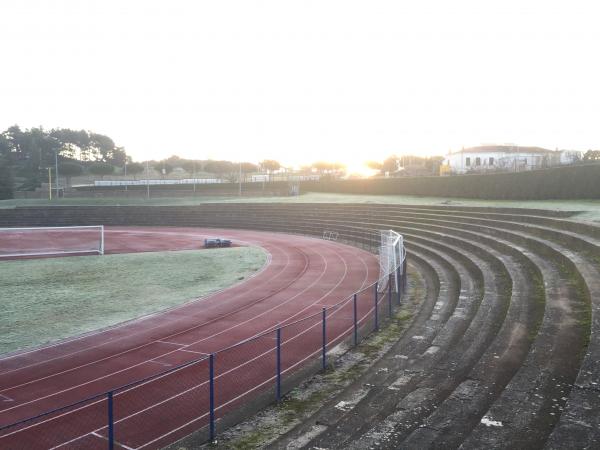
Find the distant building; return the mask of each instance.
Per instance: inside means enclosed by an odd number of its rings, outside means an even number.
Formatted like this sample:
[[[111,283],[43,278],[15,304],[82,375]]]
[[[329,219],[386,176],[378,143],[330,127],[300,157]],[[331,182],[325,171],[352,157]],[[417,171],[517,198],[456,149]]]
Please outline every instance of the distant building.
[[[477,172],[518,171],[530,170],[575,163],[581,159],[581,152],[566,150],[550,150],[538,147],[524,147],[513,145],[485,145],[463,149],[455,152],[450,152],[445,158],[440,170],[440,174],[460,174]]]

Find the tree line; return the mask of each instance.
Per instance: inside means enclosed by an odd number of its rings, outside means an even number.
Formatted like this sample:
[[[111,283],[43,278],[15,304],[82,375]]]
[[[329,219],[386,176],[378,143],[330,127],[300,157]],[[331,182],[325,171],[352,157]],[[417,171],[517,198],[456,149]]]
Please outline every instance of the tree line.
[[[149,161],[145,163],[135,162],[127,155],[124,148],[116,145],[110,137],[90,131],[59,128],[47,130],[41,127],[21,129],[17,124],[0,133],[0,199],[12,198],[15,181],[19,190],[34,190],[48,180],[48,168],[54,173],[57,164],[59,176],[65,177],[69,186],[72,178],[87,173],[101,177],[116,173],[129,175],[135,178],[146,171],[146,167],[152,168],[164,178],[176,169],[182,169],[191,177],[205,178],[207,174],[222,179],[233,182],[239,181],[240,171],[244,179],[248,174],[260,172],[270,175],[283,168],[279,161],[268,159],[256,164],[249,162],[235,162],[224,160],[201,160],[187,159],[174,155],[166,159]],[[378,171],[380,175],[430,175],[439,173],[439,166],[443,160],[442,156],[425,157],[406,155],[392,155],[381,161],[369,161],[366,166]],[[335,178],[345,170],[344,164],[334,162],[318,161],[302,167],[295,173],[306,174],[318,173],[323,179]],[[600,162],[600,150],[589,150],[584,155],[583,162]]]
[[[35,127],[23,130],[17,124],[0,133],[0,198],[12,198],[14,179],[20,179],[19,189],[32,190],[40,186],[48,178],[47,169],[55,167],[56,163],[65,170],[61,173],[68,177],[82,174],[85,165],[92,171],[102,171],[107,172],[109,168],[125,164],[126,158],[125,150],[121,147],[117,146],[111,138],[105,135],[84,130],[74,130],[63,128],[58,128],[47,130],[42,127]]]
[[[108,136],[84,130],[79,131],[63,128],[46,130],[41,127],[22,130],[17,124],[0,133],[0,155],[9,158],[12,162],[27,161],[30,166],[44,166],[53,163],[56,154],[63,159],[72,160],[78,160],[84,162],[103,162],[119,166],[125,163],[126,155],[123,147],[116,146],[113,140]]]
[[[244,177],[252,173],[265,173],[270,176],[284,167],[277,161],[268,158],[257,164],[250,162],[235,162],[224,160],[203,160],[185,159],[175,155],[165,159],[143,162],[134,162],[126,153],[124,148],[116,145],[109,136],[86,130],[74,130],[66,128],[55,128],[48,130],[41,127],[25,129],[15,125],[0,133],[0,199],[13,198],[15,182],[18,190],[35,190],[48,180],[48,169],[54,178],[57,167],[59,176],[66,178],[67,186],[70,186],[72,178],[87,173],[103,178],[116,173],[136,177],[151,168],[164,178],[176,169],[182,169],[191,177],[197,176],[204,179],[207,175],[233,182],[239,181],[240,173]],[[344,169],[342,164],[319,161],[302,168],[300,173],[309,173],[316,172],[324,176]]]
[[[126,174],[134,177],[145,172],[147,167],[156,171],[164,177],[180,167],[191,176],[205,177],[207,173],[219,178],[234,181],[238,181],[240,171],[244,175],[261,171],[271,174],[282,167],[277,160],[264,160],[257,164],[249,162],[236,163],[224,160],[199,160],[185,159],[175,156],[160,161],[135,162],[127,155],[124,148],[116,145],[110,137],[90,131],[59,128],[47,130],[42,127],[35,127],[28,129],[21,129],[17,124],[0,133],[0,199],[12,198],[14,194],[15,179],[19,190],[35,190],[48,180],[48,169],[55,178],[57,166],[59,176],[66,178],[67,185],[71,185],[71,178],[88,173],[102,178],[115,173],[122,175]]]
[[[234,162],[226,160],[199,160],[182,158],[176,155],[174,155],[166,159],[158,161],[149,161],[149,166],[163,175],[167,175],[172,172],[175,168],[181,168],[191,176],[208,173],[229,181],[238,181],[239,174],[245,175],[258,172],[265,172],[270,174],[282,168],[281,164],[275,160],[264,160],[257,164],[249,162]],[[140,163],[133,163],[127,166],[127,173],[132,175],[143,172],[145,166]]]

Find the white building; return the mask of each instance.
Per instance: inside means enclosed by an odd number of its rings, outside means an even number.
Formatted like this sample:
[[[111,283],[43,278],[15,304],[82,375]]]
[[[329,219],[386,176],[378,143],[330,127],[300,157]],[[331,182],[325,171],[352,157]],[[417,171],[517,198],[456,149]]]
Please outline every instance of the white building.
[[[567,150],[561,150],[559,151],[560,155],[559,164],[572,164],[582,160],[583,156],[583,152],[579,151]]]
[[[441,174],[455,173],[460,174],[475,172],[506,171],[520,171],[538,169],[559,165],[574,163],[581,159],[581,152],[577,151],[557,150],[550,150],[537,147],[523,147],[512,145],[484,145],[449,153],[444,160],[441,170]]]

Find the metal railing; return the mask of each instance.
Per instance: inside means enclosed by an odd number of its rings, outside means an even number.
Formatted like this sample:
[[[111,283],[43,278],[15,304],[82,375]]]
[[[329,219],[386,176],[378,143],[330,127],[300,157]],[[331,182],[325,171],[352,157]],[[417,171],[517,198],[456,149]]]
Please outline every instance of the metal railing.
[[[0,448],[36,449],[69,447],[88,448],[105,445],[109,448],[161,448],[193,433],[200,433],[195,439],[207,441],[215,439],[218,421],[233,413],[239,407],[260,397],[280,402],[282,395],[298,383],[298,372],[305,378],[309,373],[327,369],[329,350],[343,342],[356,346],[367,335],[379,329],[382,318],[386,315],[392,317],[394,306],[400,304],[406,282],[406,259],[390,275],[386,288],[382,291],[376,282],[335,304],[327,306],[313,305],[316,311],[303,318],[268,329],[229,347],[209,353],[202,353],[192,345],[184,349],[188,352],[197,353],[198,357],[127,384],[7,425],[0,426]],[[400,282],[394,293],[392,279],[395,275]]]

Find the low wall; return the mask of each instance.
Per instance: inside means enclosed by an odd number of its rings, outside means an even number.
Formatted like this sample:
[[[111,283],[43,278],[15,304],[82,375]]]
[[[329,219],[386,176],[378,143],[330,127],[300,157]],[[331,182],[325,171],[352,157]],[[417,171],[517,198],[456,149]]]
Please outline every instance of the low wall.
[[[541,170],[513,173],[481,174],[435,177],[415,177],[306,182],[301,183],[301,191],[380,195],[406,195],[487,199],[530,200],[553,199],[600,199],[600,163],[583,165],[559,167]]]

